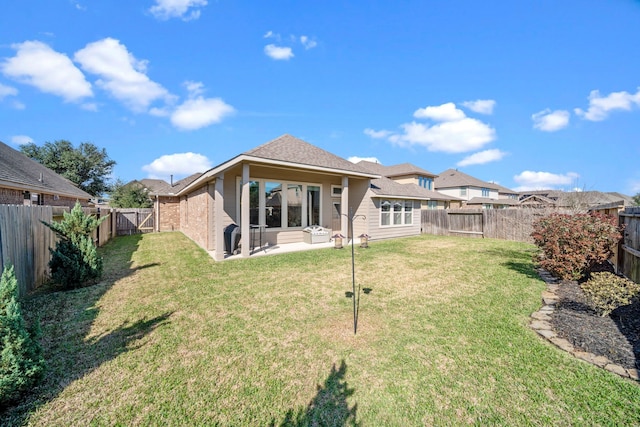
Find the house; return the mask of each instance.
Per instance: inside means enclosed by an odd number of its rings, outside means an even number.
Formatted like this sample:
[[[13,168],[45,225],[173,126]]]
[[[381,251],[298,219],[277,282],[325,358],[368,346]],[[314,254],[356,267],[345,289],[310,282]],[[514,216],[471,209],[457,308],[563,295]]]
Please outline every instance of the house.
[[[519,203],[518,199],[510,196],[518,193],[493,183],[483,181],[474,177],[454,169],[448,169],[437,176],[435,180],[435,190],[446,195],[454,197],[458,197],[463,200],[462,208],[504,208],[517,207]]]
[[[0,141],[0,204],[41,205],[73,207],[78,200],[83,206],[87,206],[92,196],[79,188],[69,180],[61,176],[50,169]]]
[[[413,194],[419,194],[423,197],[421,209],[438,209],[459,208],[461,204],[462,199],[434,191],[434,181],[437,175],[409,163],[405,163],[397,165],[387,166],[377,163],[366,161],[360,161],[357,164],[368,170],[379,174],[383,177],[391,180],[398,184],[407,185],[402,192],[407,192],[407,188]],[[383,186],[385,184],[375,179],[372,184],[378,186]],[[412,187],[412,185],[419,188]]]
[[[634,204],[632,197],[616,192],[584,191],[572,191],[568,192],[559,190],[536,190],[532,191],[522,192],[520,198],[520,203],[525,206],[532,206],[540,208],[560,208],[576,212],[586,212],[591,211],[614,215],[629,206],[633,206]]]
[[[181,231],[200,246],[213,253],[215,260],[225,259],[225,233],[233,223],[240,232],[240,253],[245,257],[261,244],[274,245],[304,242],[304,228],[317,225],[348,237],[366,234],[375,239],[416,235],[420,234],[421,204],[438,194],[414,183],[402,184],[290,135],[284,135],[237,156],[199,175],[186,184],[174,189],[171,197],[165,190],[159,191],[157,208],[160,219],[173,217],[161,227]]]

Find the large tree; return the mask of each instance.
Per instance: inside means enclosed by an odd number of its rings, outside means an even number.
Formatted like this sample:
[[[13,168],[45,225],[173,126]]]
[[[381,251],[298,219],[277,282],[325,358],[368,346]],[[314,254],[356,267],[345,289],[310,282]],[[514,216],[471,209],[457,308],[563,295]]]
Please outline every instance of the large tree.
[[[108,180],[116,162],[108,157],[105,148],[101,149],[88,142],[83,142],[76,149],[71,142],[64,140],[59,140],[52,142],[46,142],[42,147],[32,143],[26,144],[21,147],[21,151],[26,155],[73,182],[81,189],[94,196],[99,196],[109,191],[110,187]]]
[[[117,208],[148,208],[153,207],[153,203],[146,189],[139,183],[136,180],[125,185],[121,180],[117,179],[111,190],[109,193],[110,197],[109,206]]]
[[[633,198],[634,203],[636,206],[640,206],[640,192],[638,192]]]

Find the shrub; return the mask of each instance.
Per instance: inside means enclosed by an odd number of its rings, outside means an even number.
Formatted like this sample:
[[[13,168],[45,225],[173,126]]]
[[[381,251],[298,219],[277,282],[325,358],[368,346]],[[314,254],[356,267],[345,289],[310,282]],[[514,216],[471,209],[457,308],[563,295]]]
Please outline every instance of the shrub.
[[[590,306],[602,316],[607,316],[614,310],[619,307],[630,304],[635,296],[640,292],[640,286],[632,281],[609,272],[597,272],[591,274],[591,278],[582,284],[581,287],[586,296]]]
[[[20,393],[32,387],[41,377],[44,371],[44,360],[42,354],[42,349],[39,343],[40,332],[39,323],[34,321],[34,326],[30,331],[26,328],[18,298],[17,282],[12,266],[6,266],[0,278],[0,405],[4,405],[18,397]]]
[[[99,220],[94,217],[83,212],[80,203],[76,204],[69,214],[65,212],[63,220],[57,223],[44,223],[58,235],[59,239],[54,250],[51,250],[52,258],[49,264],[53,281],[61,285],[65,288],[74,288],[90,281],[99,279],[102,274],[102,259],[98,256],[96,248],[92,240],[92,233],[106,217]]]
[[[534,222],[532,236],[536,245],[542,250],[542,255],[539,260],[539,265],[562,279],[571,279],[576,280],[582,277],[595,265],[605,261],[612,256],[614,247],[622,237],[620,228],[615,217],[599,214],[578,214],[574,215],[560,214],[551,214]]]

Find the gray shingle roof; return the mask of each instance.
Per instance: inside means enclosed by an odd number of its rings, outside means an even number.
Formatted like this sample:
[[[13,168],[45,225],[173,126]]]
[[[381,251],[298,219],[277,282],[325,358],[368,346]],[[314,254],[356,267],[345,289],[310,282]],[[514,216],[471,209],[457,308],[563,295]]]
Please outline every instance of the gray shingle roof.
[[[493,189],[498,190],[499,187],[495,184],[483,181],[474,177],[454,169],[448,169],[437,176],[434,181],[434,189],[442,188],[463,187],[469,186]]]
[[[482,197],[474,197],[467,202],[467,204],[484,204],[503,205],[516,206],[520,204],[519,200],[513,199],[494,199]]]
[[[137,181],[133,181],[139,183],[145,187],[152,194],[156,195],[169,196],[174,195],[201,176],[204,173],[195,173],[191,175],[173,183],[173,186],[165,181],[160,179],[144,179]]]
[[[18,151],[1,142],[0,143],[0,181],[15,188],[35,192],[58,195],[85,200],[89,200],[92,196],[79,188],[75,184],[41,164]]]
[[[327,168],[360,173],[371,173],[371,172],[347,160],[299,139],[290,135],[286,134],[244,153],[244,155],[266,159],[319,167]]]
[[[415,184],[402,184],[385,177],[371,180],[371,191],[375,194],[379,196],[401,197],[425,200],[462,200],[455,197],[448,196],[431,190],[428,190]]]
[[[404,163],[396,165],[387,166],[377,163],[362,160],[356,164],[375,173],[377,173],[387,177],[401,176],[406,175],[418,175],[434,177],[437,175],[410,163]]]

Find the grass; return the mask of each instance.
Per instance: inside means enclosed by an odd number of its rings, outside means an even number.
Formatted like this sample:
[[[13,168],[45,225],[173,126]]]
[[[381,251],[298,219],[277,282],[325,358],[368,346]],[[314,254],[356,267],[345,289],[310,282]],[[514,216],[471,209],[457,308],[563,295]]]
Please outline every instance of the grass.
[[[351,250],[321,250],[217,263],[179,232],[117,238],[103,249],[106,269],[103,282],[90,288],[38,295],[29,300],[27,312],[41,316],[49,372],[43,383],[15,407],[7,409],[0,420],[1,424],[64,425],[464,425],[468,424],[523,425],[640,425],[640,386],[575,359],[540,339],[527,325],[529,314],[538,309],[544,284],[535,274],[531,261],[533,246],[506,241],[425,236],[371,243],[371,249],[356,249],[356,283],[372,289],[369,294],[360,293],[358,332],[354,336],[352,302],[344,293],[351,290]]]

